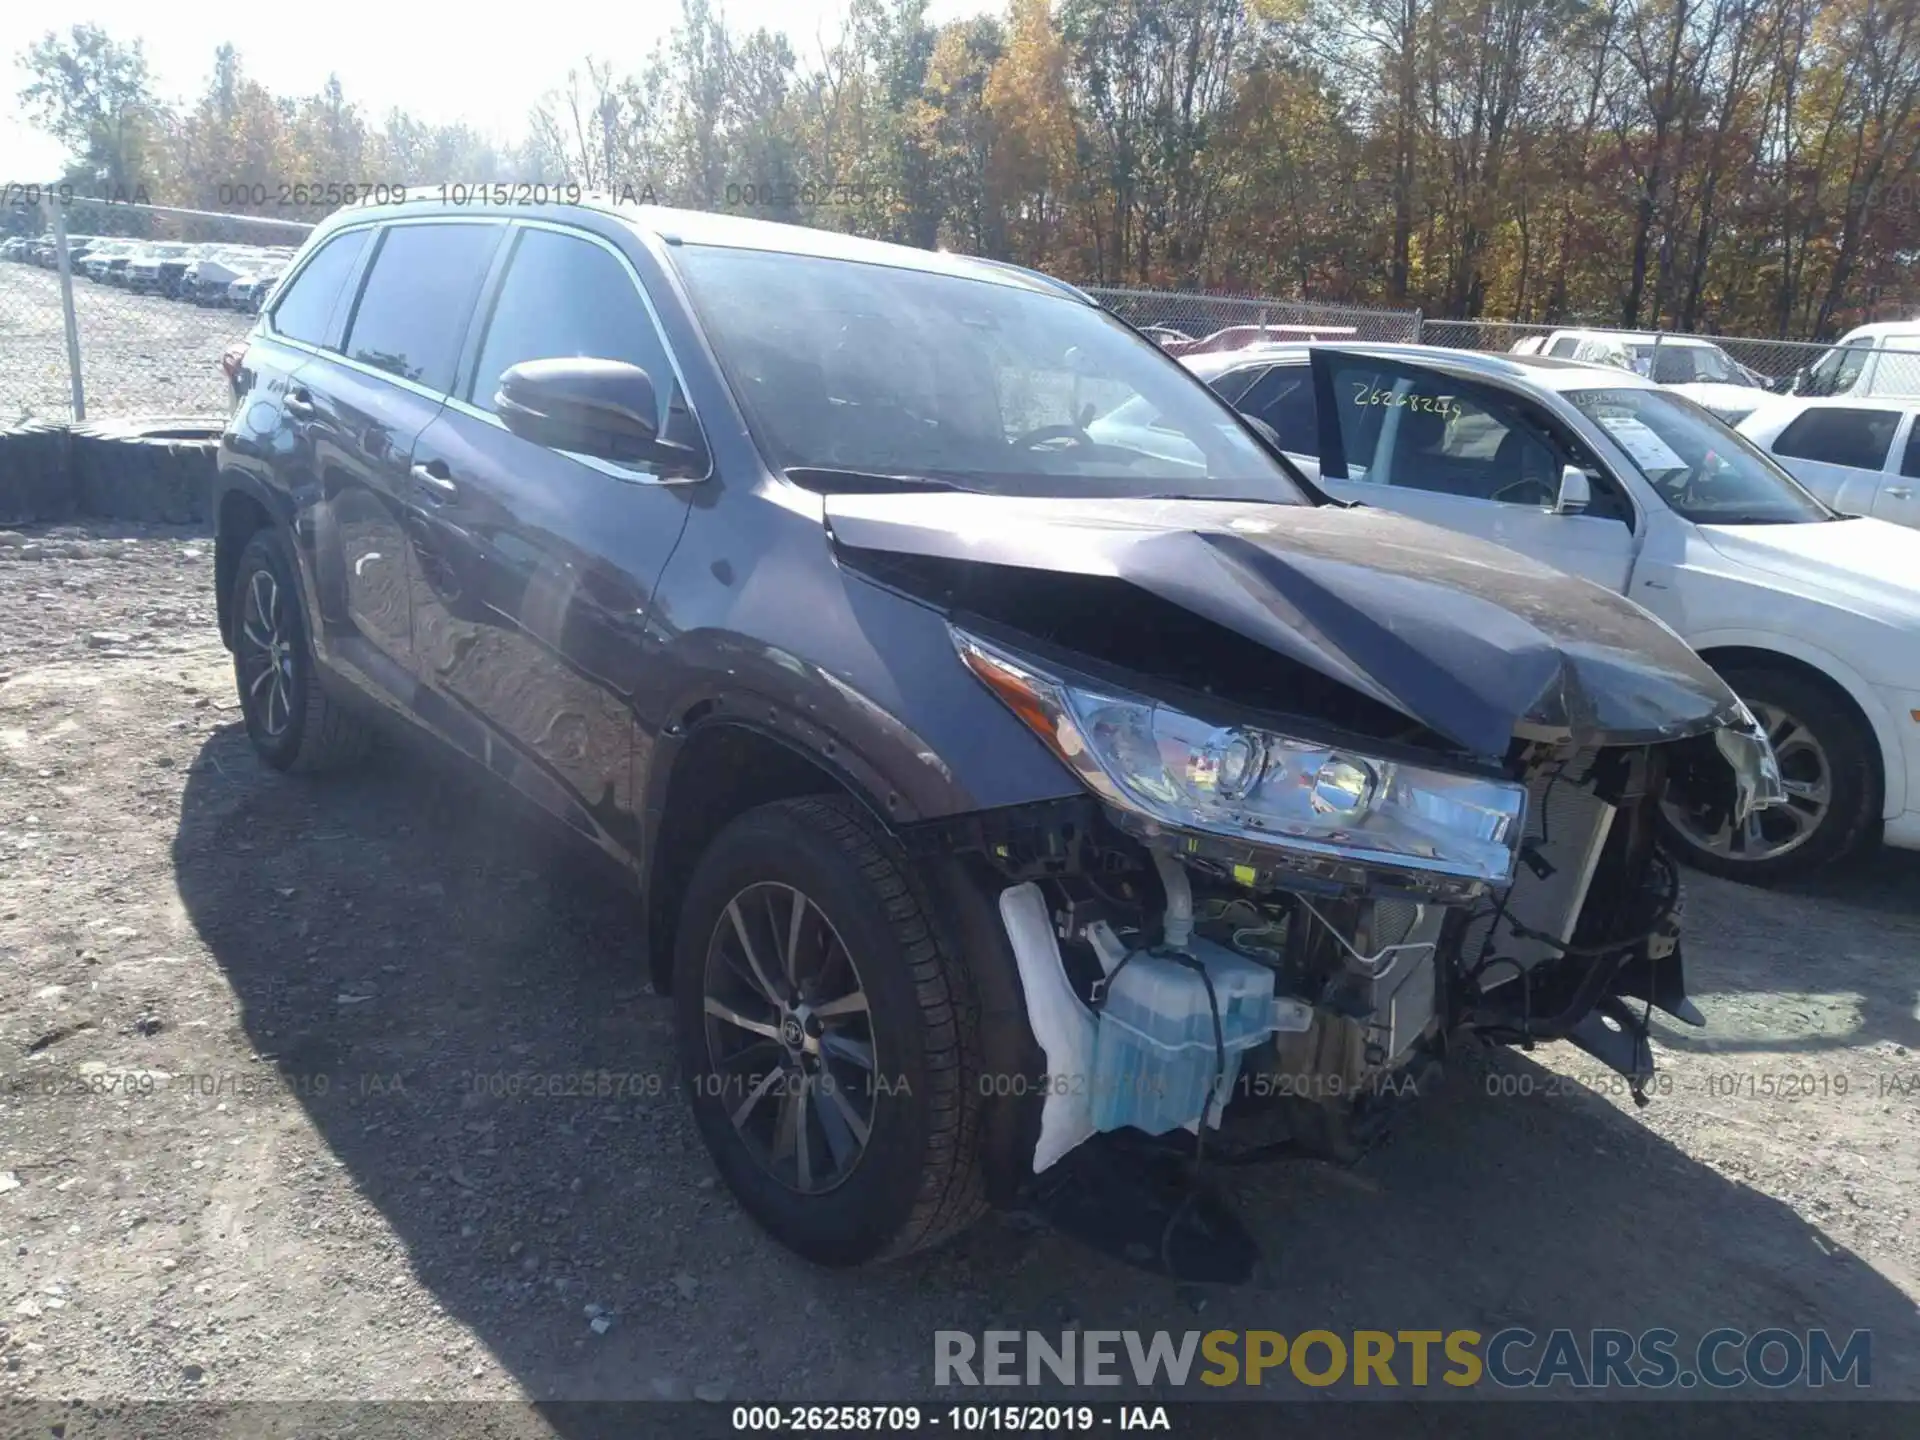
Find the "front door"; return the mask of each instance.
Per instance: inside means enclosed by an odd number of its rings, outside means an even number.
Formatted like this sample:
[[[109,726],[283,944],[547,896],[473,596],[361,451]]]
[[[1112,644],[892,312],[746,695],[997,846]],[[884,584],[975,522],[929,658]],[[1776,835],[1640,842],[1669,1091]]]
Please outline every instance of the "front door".
[[[529,223],[516,226],[483,332],[473,343],[458,395],[420,438],[409,499],[423,569],[413,614],[417,666],[424,686],[474,722],[482,761],[614,855],[637,860],[640,829],[632,786],[636,745],[635,688],[650,663],[653,588],[684,528],[696,487],[664,482],[653,473],[548,448],[510,433],[494,414],[494,396],[504,370],[526,360],[585,356],[637,364],[654,380],[664,436],[699,443],[665,347],[632,269],[612,243],[582,232]]]
[[[1320,350],[1313,355],[1320,485],[1336,497],[1377,506],[1510,547],[1539,561],[1624,593],[1636,551],[1631,503],[1594,459],[1536,403],[1514,392],[1403,361]],[[1574,463],[1587,472],[1593,498],[1585,514],[1556,513],[1561,470]]]

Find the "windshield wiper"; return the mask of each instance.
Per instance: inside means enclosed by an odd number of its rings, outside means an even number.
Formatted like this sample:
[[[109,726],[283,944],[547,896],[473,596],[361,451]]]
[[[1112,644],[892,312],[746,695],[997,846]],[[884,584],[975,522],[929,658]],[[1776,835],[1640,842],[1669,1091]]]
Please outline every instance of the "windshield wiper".
[[[796,484],[823,493],[881,493],[904,489],[925,489],[963,493],[983,493],[974,488],[930,475],[904,473],[899,474],[814,466],[795,466],[782,472]]]

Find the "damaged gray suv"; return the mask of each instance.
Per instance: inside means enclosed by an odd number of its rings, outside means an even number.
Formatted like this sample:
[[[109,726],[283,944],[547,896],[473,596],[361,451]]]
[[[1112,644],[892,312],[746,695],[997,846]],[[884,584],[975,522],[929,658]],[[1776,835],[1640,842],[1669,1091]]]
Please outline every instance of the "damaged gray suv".
[[[1642,1087],[1650,1074],[1649,1008],[1701,1023],[1684,990],[1675,869],[1658,847],[1657,806],[1668,786],[1737,818],[1781,798],[1770,748],[1736,698],[1671,631],[1611,592],[1416,521],[1327,501],[1255,428],[1155,346],[1071,287],[1014,268],[786,226],[590,201],[562,206],[360,206],[336,214],[306,244],[240,359],[218,478],[218,608],[252,742],[270,766],[313,770],[360,755],[375,724],[409,723],[436,736],[559,818],[631,876],[656,988],[673,996],[684,1091],[720,1173],[751,1215],[798,1253],[834,1265],[899,1255],[951,1235],[990,1204],[1112,1214],[1164,1155],[1360,1154],[1394,1112],[1418,1120],[1408,1083],[1466,1045],[1571,1038]],[[1204,458],[1178,467],[1088,430],[1123,404]],[[1098,1204],[1062,1198],[1092,1173]],[[1166,1200],[1143,1181],[1141,1214]]]

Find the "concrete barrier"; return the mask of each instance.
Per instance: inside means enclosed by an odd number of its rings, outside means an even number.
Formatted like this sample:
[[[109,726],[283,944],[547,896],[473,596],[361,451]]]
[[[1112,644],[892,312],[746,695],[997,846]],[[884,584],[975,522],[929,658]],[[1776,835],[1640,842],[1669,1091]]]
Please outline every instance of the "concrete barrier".
[[[216,464],[220,424],[201,420],[102,421],[66,427],[32,422],[0,430],[0,524],[51,522],[90,517],[183,524],[206,523]]]

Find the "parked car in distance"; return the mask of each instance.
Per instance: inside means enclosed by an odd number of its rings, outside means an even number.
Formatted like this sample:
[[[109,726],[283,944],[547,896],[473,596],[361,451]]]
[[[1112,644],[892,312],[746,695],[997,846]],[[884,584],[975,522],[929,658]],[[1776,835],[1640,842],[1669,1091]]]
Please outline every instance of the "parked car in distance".
[[[1812,398],[1776,397],[1739,426],[1739,431],[1832,508],[1849,515],[1867,515],[1907,527],[1920,527],[1920,423],[1920,397],[1907,400],[1858,396]]]
[[[286,262],[273,262],[250,275],[239,278],[229,290],[228,303],[236,308],[258,313],[287,268]]]
[[[1788,393],[1813,398],[1834,396],[1920,398],[1920,320],[1869,323],[1848,331],[1833,347],[1793,376]]]
[[[108,255],[99,277],[107,284],[125,287],[129,282],[128,267],[135,261],[147,256],[150,248],[147,243],[136,241],[122,248],[117,248]]]
[[[179,242],[165,242],[149,245],[129,263],[126,269],[126,287],[136,293],[171,294],[171,288],[177,288],[179,277],[193,257],[193,247]]]
[[[1302,1151],[1352,1157],[1378,1133],[1383,1080],[1427,1069],[1450,1041],[1568,1038],[1646,1087],[1649,1005],[1699,1024],[1683,988],[1675,870],[1656,845],[1656,810],[1670,787],[1729,826],[1785,801],[1765,736],[1714,672],[1638,606],[1509,552],[1383,511],[1326,504],[1239,415],[1147,340],[1069,286],[1015,268],[820,230],[587,199],[577,205],[356,205],[321,222],[247,341],[214,489],[216,606],[251,744],[266,765],[315,770],[359,755],[371,715],[421,729],[545,809],[636,884],[653,979],[672,999],[684,1092],[721,1176],[756,1221],[813,1261],[851,1265],[935,1243],[992,1203],[1021,1203],[1102,1136],[1284,1122]],[[1185,465],[1087,433],[1089,410],[1138,403],[1195,457]],[[1122,1175],[1099,1182],[1104,1216],[1147,1201]],[[1303,1097],[1277,1111],[1236,1098],[1243,1073],[1255,1093]]]
[[[137,242],[118,240],[107,240],[94,243],[80,263],[80,271],[88,278],[104,284],[117,261],[123,266],[137,248]]]
[[[1555,331],[1531,351],[1521,351],[1517,345],[1512,353],[1536,353],[1591,364],[1608,365],[1633,371],[1698,403],[1729,425],[1736,424],[1767,398],[1765,377],[1733,360],[1720,345],[1696,337],[1662,335],[1658,337],[1638,332],[1572,329]]]
[[[1537,356],[1487,355],[1433,348],[1315,346],[1258,357],[1211,356],[1184,362],[1246,413],[1270,425],[1287,455],[1330,493],[1491,540],[1628,596],[1660,617],[1716,667],[1770,728],[1792,800],[1787,807],[1761,812],[1745,831],[1705,825],[1679,805],[1665,809],[1669,838],[1694,864],[1720,875],[1762,883],[1793,878],[1883,837],[1890,846],[1920,849],[1920,536],[1880,519],[1843,519],[1744,438],[1634,373]],[[1129,444],[1109,416],[1087,426],[1097,442]],[[1185,459],[1163,435],[1128,428],[1171,458]]]
[[[1351,325],[1271,323],[1235,325],[1218,329],[1201,338],[1176,338],[1176,332],[1165,332],[1152,337],[1168,354],[1177,355],[1236,351],[1259,345],[1281,342],[1348,338],[1358,333]]]
[[[232,256],[200,258],[188,265],[182,275],[181,296],[198,304],[224,304],[232,284],[246,272],[248,262]]]

